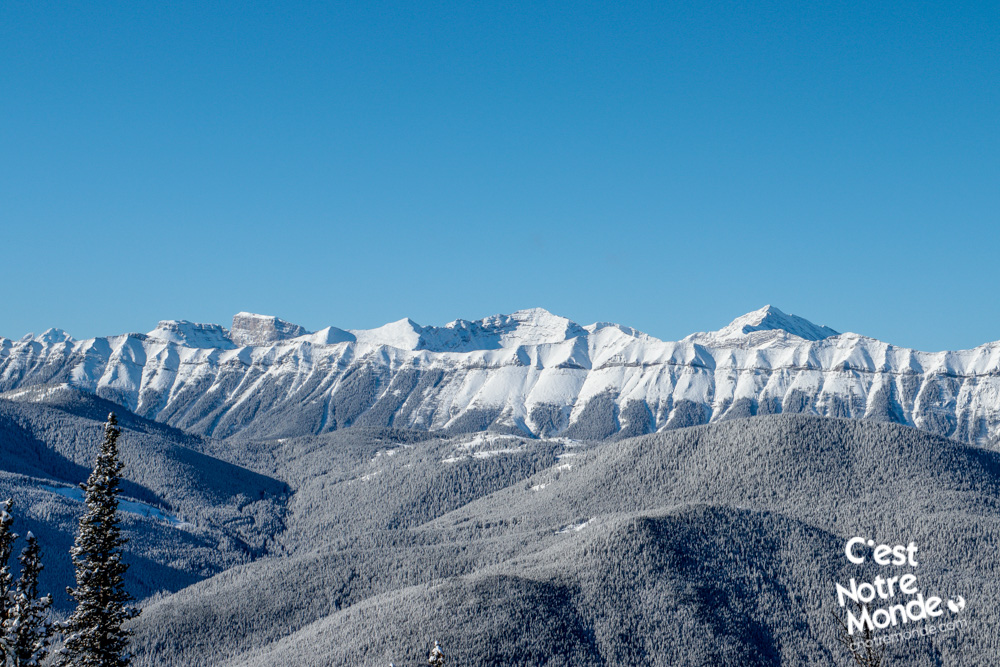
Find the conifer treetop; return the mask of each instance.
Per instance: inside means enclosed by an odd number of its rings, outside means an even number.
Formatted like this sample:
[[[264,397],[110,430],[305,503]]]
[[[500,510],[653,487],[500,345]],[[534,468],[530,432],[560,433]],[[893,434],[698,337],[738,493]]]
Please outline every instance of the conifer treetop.
[[[121,549],[128,541],[121,533],[118,515],[118,496],[123,464],[119,459],[117,442],[121,431],[112,412],[105,425],[104,435],[94,468],[83,488],[87,510],[80,520],[76,542],[70,552],[76,572],[77,586],[67,591],[77,602],[77,607],[64,626],[67,636],[57,664],[64,667],[125,667],[130,661],[128,642],[131,631],[123,627],[124,623],[138,615],[138,610],[128,605],[133,599],[124,589],[124,576],[128,566],[121,560]]]

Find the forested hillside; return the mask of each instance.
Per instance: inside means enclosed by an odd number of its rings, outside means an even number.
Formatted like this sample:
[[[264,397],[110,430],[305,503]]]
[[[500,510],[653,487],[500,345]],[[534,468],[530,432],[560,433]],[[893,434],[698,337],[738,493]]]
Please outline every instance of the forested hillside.
[[[874,573],[845,561],[844,542],[857,534],[884,542],[920,545],[919,581],[928,594],[963,595],[968,601],[962,633],[912,640],[890,648],[891,665],[995,664],[1000,656],[996,635],[998,588],[995,556],[1000,528],[1000,456],[897,425],[795,416],[778,416],[734,421],[587,447],[573,441],[535,441],[507,436],[417,439],[398,433],[349,433],[284,441],[272,463],[276,477],[296,480],[280,555],[240,566],[148,605],[136,628],[141,664],[240,665],[418,664],[437,639],[457,664],[648,664],[671,665],[750,664],[846,664],[846,655],[836,641],[834,583]]]

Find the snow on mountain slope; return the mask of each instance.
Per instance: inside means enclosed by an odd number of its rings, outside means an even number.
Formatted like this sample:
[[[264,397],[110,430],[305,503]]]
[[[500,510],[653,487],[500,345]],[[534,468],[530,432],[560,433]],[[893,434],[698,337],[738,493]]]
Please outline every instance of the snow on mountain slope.
[[[778,332],[809,340],[816,341],[838,335],[838,332],[829,327],[816,325],[800,316],[786,314],[774,306],[768,305],[739,317],[722,329],[712,332],[692,334],[685,339],[704,343],[721,343],[725,341],[737,341],[756,332]]]
[[[381,327],[368,330],[350,330],[349,333],[353,335],[358,342],[373,346],[388,346],[408,350],[414,350],[420,347],[422,339],[422,328],[407,317],[398,321],[386,324]]]
[[[517,311],[510,315],[496,315],[476,321],[456,320],[442,327],[422,327],[408,318],[374,329],[349,331],[358,341],[372,345],[384,345],[407,350],[424,350],[436,352],[464,352],[561,342],[573,338],[587,335],[588,331],[568,319],[554,315],[540,308]]]
[[[898,422],[964,441],[993,446],[1000,436],[1000,343],[990,343],[971,350],[929,353],[900,348],[855,334],[840,334],[769,306],[743,316],[716,332],[693,334],[678,342],[665,342],[621,325],[602,323],[585,327],[537,308],[473,321],[457,320],[442,327],[422,327],[408,318],[375,329],[346,331],[332,327],[313,333],[276,318],[240,313],[230,333],[218,326],[167,320],[147,335],[132,334],[77,341],[61,332],[14,341],[0,338],[0,391],[17,400],[14,389],[63,382],[120,403],[142,416],[198,433],[223,437],[243,431],[266,437],[319,433],[358,424],[470,432],[485,430],[586,439],[616,437],[759,414],[802,413]]]
[[[548,343],[558,343],[574,338],[587,335],[587,331],[572,321],[552,314],[540,307],[516,312],[510,315],[497,315],[477,321],[456,320],[441,328],[429,327],[425,329],[425,345],[421,349],[436,351],[471,351],[475,350],[509,348],[524,345],[538,345]]]
[[[157,520],[178,528],[193,527],[190,523],[186,522],[183,517],[177,517],[166,513],[161,509],[148,504],[137,501],[119,500],[119,508],[123,511]],[[41,485],[40,488],[78,502],[84,502],[84,491],[78,487],[72,487]]]
[[[313,333],[305,334],[296,339],[316,345],[329,345],[344,342],[353,342],[357,340],[355,336],[349,332],[338,328],[330,326]]]
[[[233,349],[235,345],[230,338],[229,332],[222,325],[193,323],[185,320],[165,320],[159,322],[156,328],[147,334],[149,338],[194,348],[206,348]]]

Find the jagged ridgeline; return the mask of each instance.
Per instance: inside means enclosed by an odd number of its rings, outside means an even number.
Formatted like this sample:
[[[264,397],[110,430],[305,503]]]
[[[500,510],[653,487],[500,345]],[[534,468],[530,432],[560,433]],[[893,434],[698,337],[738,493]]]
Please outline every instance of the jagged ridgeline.
[[[1000,343],[990,343],[971,350],[931,353],[914,351],[855,334],[838,332],[769,306],[743,316],[718,331],[693,334],[677,342],[665,342],[625,326],[605,322],[584,326],[537,308],[473,321],[458,320],[442,327],[421,326],[407,319],[370,330],[345,330],[330,326],[315,333],[274,317],[239,313],[230,328],[172,320],[161,322],[153,331],[77,341],[58,329],[18,340],[0,339],[0,394],[14,400],[38,401],[55,392],[84,391],[119,403],[138,415],[200,435],[224,438],[240,433],[258,439],[320,434],[353,426],[418,429],[441,433],[492,431],[539,437],[618,438],[757,415],[799,413],[900,423],[962,441],[994,448],[1000,433]]]

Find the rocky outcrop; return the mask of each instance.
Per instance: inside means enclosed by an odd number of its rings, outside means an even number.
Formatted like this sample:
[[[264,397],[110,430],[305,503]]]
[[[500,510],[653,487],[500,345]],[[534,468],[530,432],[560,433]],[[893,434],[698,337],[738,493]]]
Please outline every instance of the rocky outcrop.
[[[238,346],[258,346],[294,338],[310,333],[301,326],[287,322],[276,317],[240,312],[233,317],[230,339]]]

